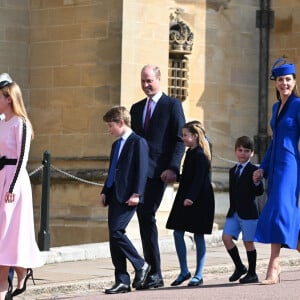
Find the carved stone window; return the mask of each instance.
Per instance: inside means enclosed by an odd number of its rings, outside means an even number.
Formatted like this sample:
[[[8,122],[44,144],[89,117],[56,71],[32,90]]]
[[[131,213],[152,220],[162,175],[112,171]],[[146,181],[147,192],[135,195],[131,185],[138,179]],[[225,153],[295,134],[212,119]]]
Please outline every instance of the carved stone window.
[[[170,16],[170,22],[169,45],[169,67],[168,94],[172,97],[180,99],[184,101],[188,98],[189,61],[187,55],[191,54],[193,43],[193,34],[190,29],[181,19],[181,14],[182,10],[176,9]]]
[[[168,92],[169,96],[185,101],[187,99],[188,95],[188,71],[189,73],[188,66],[188,59],[183,57],[184,58],[169,57],[169,75],[168,73],[169,83]]]

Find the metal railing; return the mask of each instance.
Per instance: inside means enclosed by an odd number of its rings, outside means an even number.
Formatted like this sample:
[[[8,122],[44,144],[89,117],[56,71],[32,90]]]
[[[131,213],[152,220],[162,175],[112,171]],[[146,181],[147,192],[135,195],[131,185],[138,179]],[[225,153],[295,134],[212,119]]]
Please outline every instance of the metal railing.
[[[50,239],[49,222],[50,188],[51,169],[52,169],[58,172],[75,180],[85,183],[100,186],[104,186],[101,184],[83,179],[70,174],[52,165],[51,164],[51,156],[49,152],[45,150],[43,157],[42,165],[37,168],[33,171],[29,173],[29,176],[32,176],[38,172],[42,170],[42,189],[41,210],[40,229],[38,235],[38,246],[41,251],[48,251],[50,248]]]

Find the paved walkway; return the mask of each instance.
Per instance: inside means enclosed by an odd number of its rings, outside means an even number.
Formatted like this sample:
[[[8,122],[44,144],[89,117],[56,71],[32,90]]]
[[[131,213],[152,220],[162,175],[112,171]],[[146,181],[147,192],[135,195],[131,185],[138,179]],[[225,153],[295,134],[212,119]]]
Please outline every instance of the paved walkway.
[[[99,243],[83,245],[52,248],[49,252],[43,252],[46,263],[43,267],[34,270],[35,286],[29,279],[26,293],[18,296],[18,299],[35,299],[35,296],[40,295],[49,296],[66,294],[70,292],[81,291],[81,292],[95,290],[100,291],[112,285],[114,277],[114,272],[109,254],[109,250],[108,243]],[[204,279],[215,278],[226,275],[230,276],[233,271],[233,265],[221,241],[221,231],[216,231],[211,235],[206,236],[207,247],[206,264],[204,270]],[[172,236],[168,236],[160,239],[160,244],[163,274],[166,286],[175,279],[179,271],[178,263]],[[264,279],[265,273],[267,267],[270,250],[270,245],[256,244],[258,255],[257,269],[260,280]],[[282,249],[281,256],[281,263],[283,271],[290,266],[300,265],[300,255],[294,250]],[[188,249],[188,262],[192,273],[195,268],[195,262],[196,254],[191,236],[186,236],[186,240]],[[247,264],[246,254],[241,241],[239,241],[238,245],[242,259]],[[141,247],[140,243],[137,239],[134,243],[141,252]],[[129,272],[134,276],[133,268],[128,264]]]

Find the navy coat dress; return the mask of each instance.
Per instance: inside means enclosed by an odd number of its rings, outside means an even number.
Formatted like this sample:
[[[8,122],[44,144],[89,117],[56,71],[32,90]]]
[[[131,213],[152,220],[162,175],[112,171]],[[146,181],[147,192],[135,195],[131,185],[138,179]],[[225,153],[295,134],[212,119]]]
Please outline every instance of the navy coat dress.
[[[187,150],[184,162],[178,190],[166,225],[167,228],[176,230],[187,231],[192,233],[205,234],[210,234],[212,231],[214,216],[214,210],[215,206],[213,189],[211,184],[210,175],[210,164],[206,156],[200,147],[195,147],[197,148]],[[184,199],[191,199],[194,203],[190,206],[183,206]]]
[[[262,162],[260,167],[264,170],[264,175],[268,180],[268,198],[266,203],[259,218],[255,239],[255,241],[266,243],[276,243],[296,250],[299,236],[300,224],[300,216],[298,203],[299,195],[300,165],[299,146],[300,128],[300,98],[291,95],[285,104],[283,109],[278,116],[278,111],[281,103],[279,101],[273,105],[273,112],[271,122],[270,122],[273,133],[272,141]]]

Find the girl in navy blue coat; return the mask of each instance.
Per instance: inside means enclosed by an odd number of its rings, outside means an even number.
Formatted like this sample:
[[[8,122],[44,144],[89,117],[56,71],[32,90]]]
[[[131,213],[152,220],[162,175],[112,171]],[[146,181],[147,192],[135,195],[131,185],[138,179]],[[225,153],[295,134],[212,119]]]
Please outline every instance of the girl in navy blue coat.
[[[184,161],[182,173],[180,179],[179,187],[166,226],[169,229],[174,229],[174,235],[175,245],[179,261],[181,272],[175,281],[170,284],[175,287],[191,277],[187,264],[186,255],[186,247],[184,239],[185,231],[193,233],[197,251],[197,266],[193,277],[188,284],[190,286],[197,286],[203,284],[203,279],[202,274],[205,260],[206,248],[204,234],[210,234],[212,231],[214,215],[214,195],[210,177],[211,163],[210,165],[211,156],[209,144],[206,138],[204,129],[202,125],[199,121],[193,121],[185,124],[182,131],[184,144],[188,147]]]

